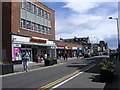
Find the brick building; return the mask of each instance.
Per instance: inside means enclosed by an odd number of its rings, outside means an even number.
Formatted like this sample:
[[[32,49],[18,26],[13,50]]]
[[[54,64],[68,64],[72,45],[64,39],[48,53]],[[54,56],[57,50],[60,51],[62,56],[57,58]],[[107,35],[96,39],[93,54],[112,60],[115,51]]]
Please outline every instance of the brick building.
[[[2,16],[2,34],[0,38],[2,38],[2,44],[1,48],[2,54],[2,61],[7,61],[11,62],[13,61],[17,61],[21,60],[21,54],[27,50],[28,51],[30,55],[30,60],[28,61],[35,61],[35,57],[36,59],[37,55],[41,55],[48,54],[49,57],[55,57],[55,43],[52,41],[50,40],[55,40],[55,25],[54,14],[54,10],[51,9],[39,2],[34,0],[31,0],[27,1],[23,0],[19,2],[1,2]]]
[[[56,52],[58,56],[61,52],[62,53],[67,52],[68,53],[68,57],[71,57],[69,58],[73,57],[77,57],[77,54],[81,55],[82,53],[82,45],[70,43],[62,41],[56,40],[55,43],[57,47],[56,48]]]

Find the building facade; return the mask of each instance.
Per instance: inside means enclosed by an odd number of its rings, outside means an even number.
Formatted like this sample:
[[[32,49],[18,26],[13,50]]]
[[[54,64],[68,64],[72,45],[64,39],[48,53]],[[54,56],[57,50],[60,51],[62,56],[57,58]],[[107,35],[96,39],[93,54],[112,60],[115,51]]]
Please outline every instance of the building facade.
[[[2,57],[2,61],[7,61],[11,62],[13,61],[17,61],[21,60],[21,54],[27,50],[30,55],[30,60],[28,61],[36,61],[36,59],[37,55],[44,56],[44,54],[47,54],[49,58],[50,57],[55,57],[56,55],[56,46],[54,42],[50,40],[55,40],[55,23],[54,14],[54,10],[51,9],[39,2],[34,0],[28,1],[23,0],[19,2],[2,2],[2,41],[2,53],[3,53]]]
[[[57,47],[56,48],[56,52],[57,56],[61,56],[60,57],[64,55],[61,55],[65,52],[67,52],[68,56],[68,58],[77,57],[77,55],[81,56],[82,54],[82,45],[70,43],[62,41],[56,40],[55,43]]]
[[[81,45],[85,44],[89,44],[90,42],[90,41],[89,37],[85,37],[81,38],[73,37],[75,38],[67,39],[63,39],[64,42],[70,42],[78,44],[83,44]]]

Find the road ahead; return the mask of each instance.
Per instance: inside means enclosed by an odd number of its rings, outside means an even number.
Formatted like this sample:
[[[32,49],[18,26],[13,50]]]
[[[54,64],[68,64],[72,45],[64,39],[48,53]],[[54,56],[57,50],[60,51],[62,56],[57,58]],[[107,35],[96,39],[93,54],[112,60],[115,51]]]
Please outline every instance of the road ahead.
[[[15,75],[8,76],[2,77],[2,88],[32,88],[34,89],[43,87],[47,87],[49,88],[63,81],[65,81],[63,80],[69,78],[73,75],[77,74],[78,72],[78,70],[83,70],[83,69],[88,67],[92,65],[97,63],[104,58],[106,57],[93,57],[95,58],[85,59],[78,59],[68,60],[66,63],[64,60],[64,64],[57,66],[43,69],[30,72],[24,73],[19,74]],[[54,83],[53,83],[50,82],[54,82]],[[52,83],[51,84],[50,84],[48,83]],[[67,86],[62,86],[65,87]],[[53,81],[57,81],[55,82]]]

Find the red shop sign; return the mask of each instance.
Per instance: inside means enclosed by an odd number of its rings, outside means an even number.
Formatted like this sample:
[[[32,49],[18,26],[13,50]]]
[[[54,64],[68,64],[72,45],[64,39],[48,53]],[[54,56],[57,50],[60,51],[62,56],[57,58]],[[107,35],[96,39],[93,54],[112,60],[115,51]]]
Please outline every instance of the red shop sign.
[[[39,39],[31,38],[30,37],[30,42],[37,42],[42,43],[46,43],[46,40]]]

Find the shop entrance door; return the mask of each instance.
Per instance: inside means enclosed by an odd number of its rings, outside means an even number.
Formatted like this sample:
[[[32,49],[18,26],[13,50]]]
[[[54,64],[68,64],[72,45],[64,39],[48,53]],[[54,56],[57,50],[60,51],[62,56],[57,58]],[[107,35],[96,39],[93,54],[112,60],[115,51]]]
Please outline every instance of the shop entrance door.
[[[30,57],[29,61],[27,62],[33,62],[32,53],[32,48],[21,48],[21,52],[24,53],[22,52],[28,51],[28,53]]]

